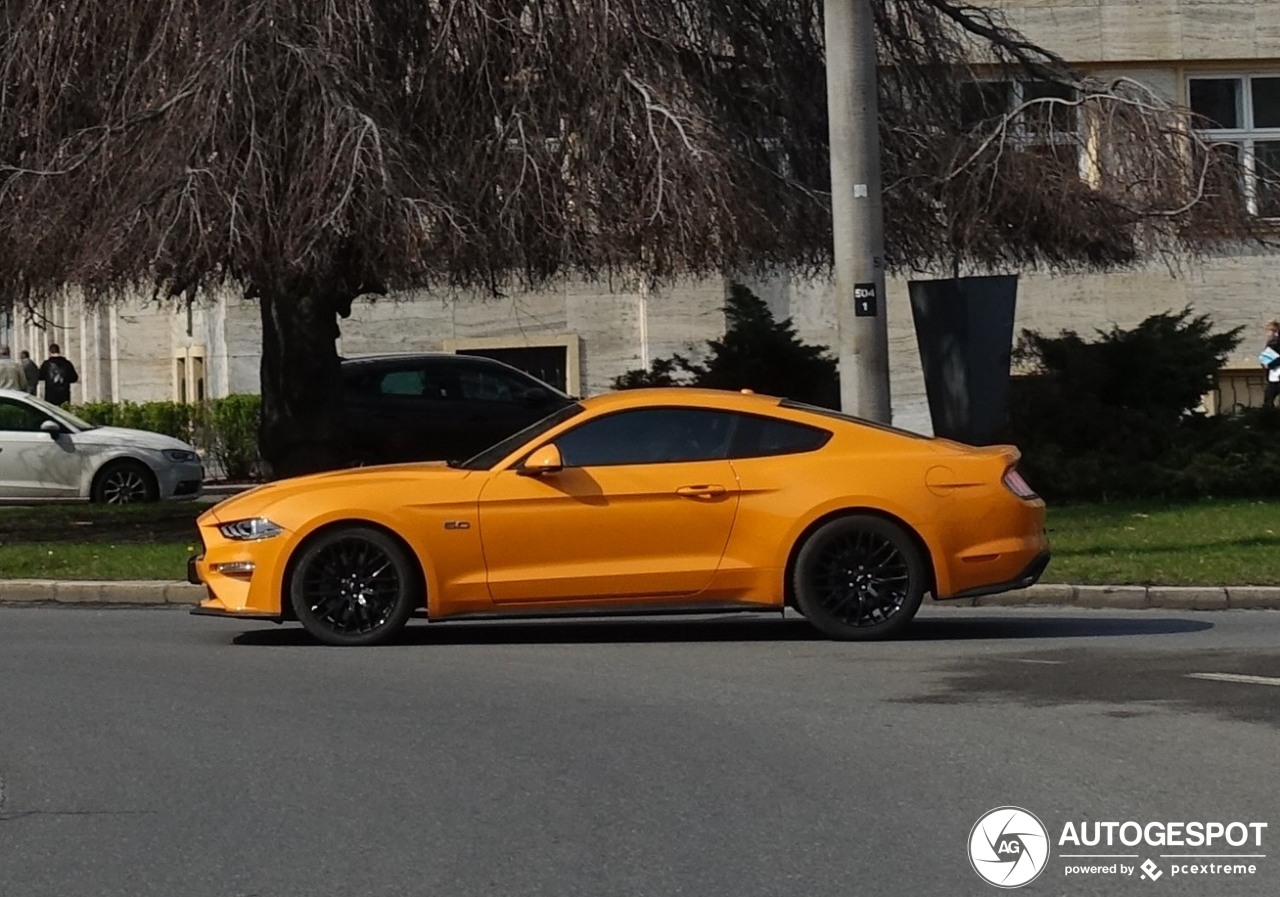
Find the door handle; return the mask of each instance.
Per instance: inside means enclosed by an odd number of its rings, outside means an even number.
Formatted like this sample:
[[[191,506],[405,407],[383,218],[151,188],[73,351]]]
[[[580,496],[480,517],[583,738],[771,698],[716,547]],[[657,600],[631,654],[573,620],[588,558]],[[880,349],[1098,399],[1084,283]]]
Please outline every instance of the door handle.
[[[676,494],[683,496],[707,498],[726,494],[727,490],[723,485],[707,484],[709,485],[695,485],[683,486],[676,489]]]

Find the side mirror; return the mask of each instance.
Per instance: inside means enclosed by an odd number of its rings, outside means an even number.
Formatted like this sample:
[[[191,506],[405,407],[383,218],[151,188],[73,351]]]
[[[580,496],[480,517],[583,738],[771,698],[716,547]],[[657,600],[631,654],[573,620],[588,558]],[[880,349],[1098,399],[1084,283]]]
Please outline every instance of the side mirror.
[[[519,475],[535,477],[558,472],[563,469],[562,457],[558,448],[553,444],[548,444],[534,451],[517,471]]]
[[[56,421],[50,420],[45,420],[40,425],[40,430],[48,434],[55,439],[63,433],[63,428]]]

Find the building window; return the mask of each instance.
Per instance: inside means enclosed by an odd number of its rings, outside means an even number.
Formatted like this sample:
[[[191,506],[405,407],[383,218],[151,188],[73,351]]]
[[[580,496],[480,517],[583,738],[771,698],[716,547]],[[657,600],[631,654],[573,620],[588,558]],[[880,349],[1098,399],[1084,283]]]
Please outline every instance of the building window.
[[[1216,150],[1228,155],[1239,172],[1240,184],[1250,213],[1268,218],[1280,218],[1280,112],[1280,74],[1195,76],[1188,79],[1189,107],[1200,119],[1200,131],[1203,137],[1214,144]]]
[[[174,396],[177,401],[183,403],[204,401],[207,397],[206,390],[205,357],[203,347],[186,347],[175,350],[174,365]]]
[[[1075,90],[1068,86],[1046,81],[978,80],[961,86],[961,124],[969,129],[1015,113],[1009,124],[1009,141],[1024,152],[1055,159],[1067,168],[1080,169],[1082,162],[1081,110]]]

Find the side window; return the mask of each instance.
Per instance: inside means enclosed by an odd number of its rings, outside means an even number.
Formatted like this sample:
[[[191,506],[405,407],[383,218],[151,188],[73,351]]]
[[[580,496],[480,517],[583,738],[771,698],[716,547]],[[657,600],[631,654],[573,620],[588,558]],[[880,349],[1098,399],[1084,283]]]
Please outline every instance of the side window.
[[[461,368],[457,373],[460,396],[466,401],[519,402],[525,394],[534,385],[502,371],[493,371],[467,366]]]
[[[730,458],[746,458],[793,454],[813,451],[825,445],[832,435],[829,431],[797,423],[769,418],[745,415],[741,417],[730,454]]]
[[[726,459],[736,415],[724,412],[700,409],[656,408],[622,412],[590,421],[558,438],[556,443],[566,467],[582,467],[681,462]]]
[[[383,375],[379,383],[379,394],[386,396],[404,396],[421,397],[423,393],[423,373],[416,370],[402,370],[389,372]]]
[[[343,379],[343,391],[349,396],[365,396],[378,395],[380,378],[376,375],[364,374],[359,376],[345,375]]]
[[[42,423],[48,419],[44,414],[35,408],[24,403],[0,398],[0,431],[19,432],[38,432]]]
[[[344,373],[343,391],[349,399],[379,397],[445,399],[456,398],[457,388],[451,374],[447,371],[430,367],[354,373]]]

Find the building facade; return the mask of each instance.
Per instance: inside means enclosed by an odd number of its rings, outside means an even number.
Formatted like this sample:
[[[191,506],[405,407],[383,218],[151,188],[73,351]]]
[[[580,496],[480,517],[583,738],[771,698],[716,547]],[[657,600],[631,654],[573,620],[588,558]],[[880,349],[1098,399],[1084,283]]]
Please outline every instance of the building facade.
[[[562,283],[535,293],[516,292],[502,298],[413,294],[359,302],[342,326],[338,353],[349,356],[402,351],[477,351],[552,372],[569,392],[588,395],[609,389],[613,377],[673,352],[695,355],[724,332],[725,281],[710,279],[653,287],[641,279]],[[1239,152],[1251,209],[1262,217],[1280,216],[1280,198],[1254,175],[1256,162],[1280,169],[1280,3],[1275,0],[985,0],[1030,38],[1099,77],[1137,79],[1171,101],[1190,106],[1215,122],[1210,136]],[[180,307],[133,303],[92,309],[73,295],[54,305],[40,323],[8,322],[7,342],[39,360],[55,341],[82,371],[75,401],[185,399],[257,391],[261,325],[256,304],[223,292]],[[1016,328],[1050,332],[1132,326],[1150,314],[1189,307],[1225,328],[1244,325],[1245,339],[1224,373],[1221,393],[1210,397],[1210,405],[1258,404],[1262,387],[1256,356],[1263,321],[1280,316],[1280,256],[1247,252],[1102,275],[1022,274]],[[930,424],[905,279],[894,278],[886,285],[894,423],[928,433]],[[835,346],[835,295],[830,281],[779,277],[748,283],[780,317],[791,317],[806,342]],[[1036,85],[1002,85],[1012,103]]]

